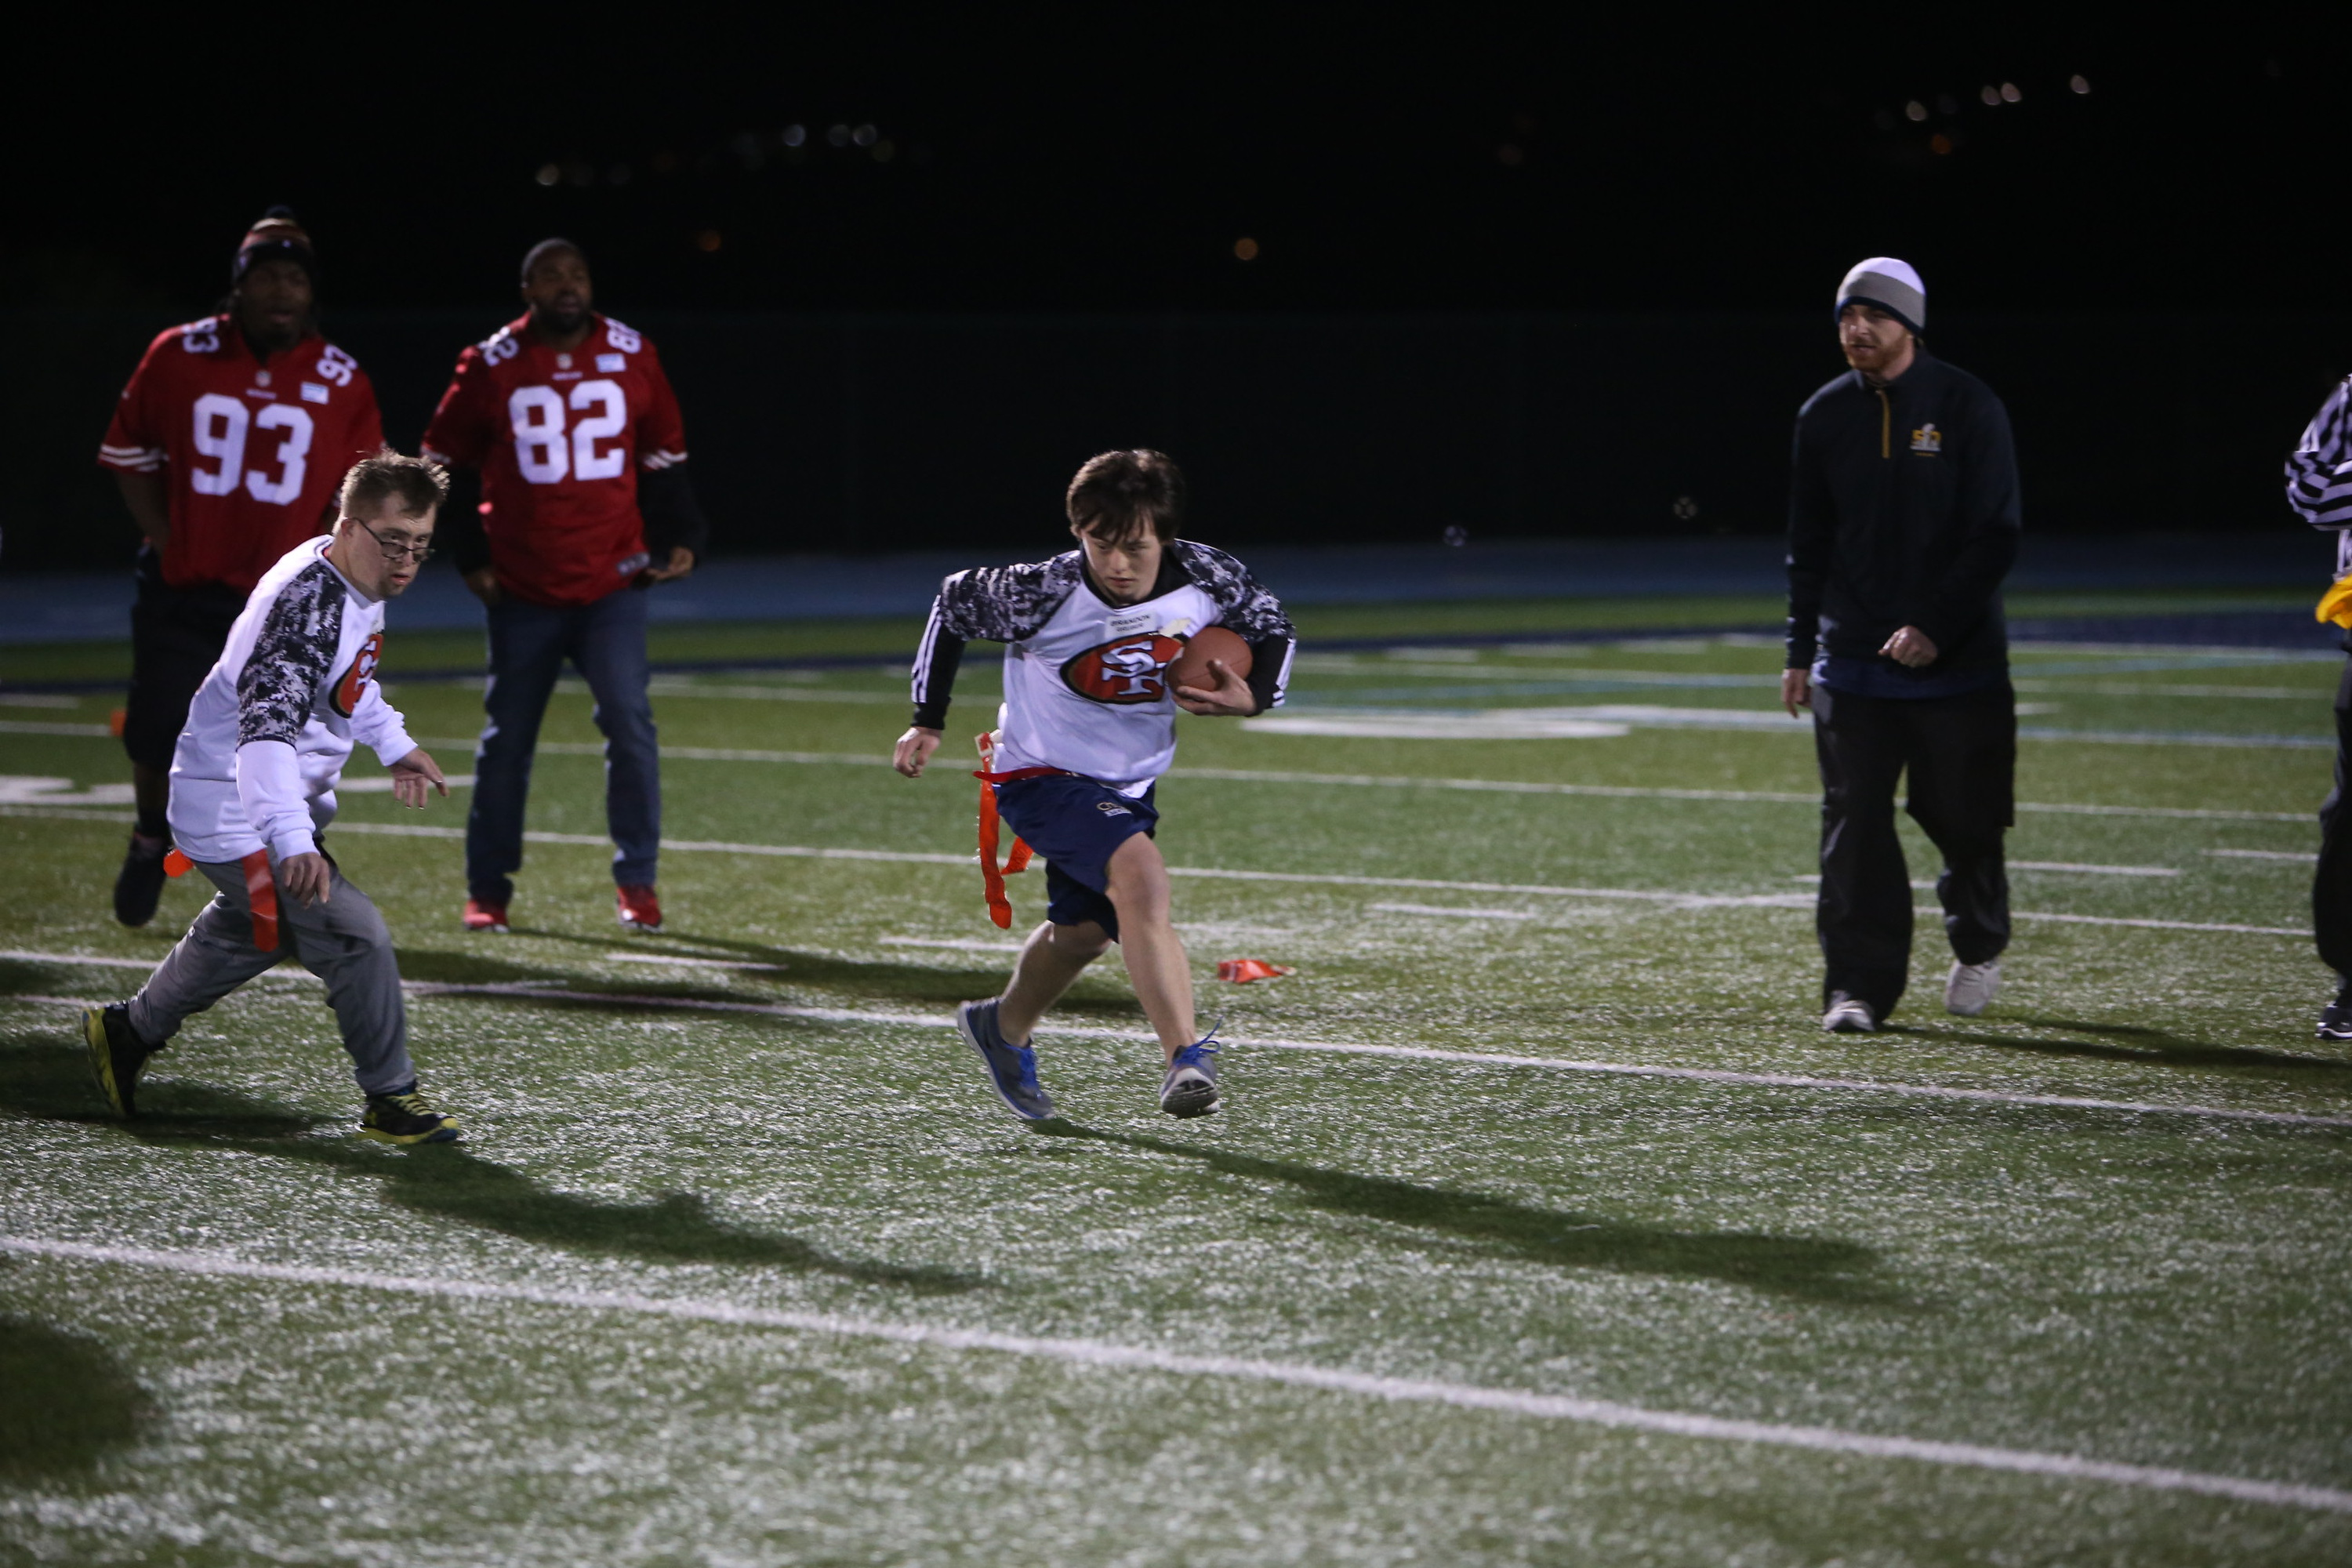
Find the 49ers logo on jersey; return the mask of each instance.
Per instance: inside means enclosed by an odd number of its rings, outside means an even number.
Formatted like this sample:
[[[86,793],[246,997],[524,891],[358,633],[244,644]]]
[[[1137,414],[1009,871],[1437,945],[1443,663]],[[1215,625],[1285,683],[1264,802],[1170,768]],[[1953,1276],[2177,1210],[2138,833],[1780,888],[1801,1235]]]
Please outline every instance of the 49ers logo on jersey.
[[[359,649],[352,664],[333,686],[331,700],[335,711],[346,719],[352,716],[379,665],[383,635],[379,631],[371,635]]]
[[[1156,701],[1165,694],[1164,669],[1181,654],[1185,644],[1176,637],[1149,631],[1114,639],[1089,648],[1065,662],[1060,672],[1068,688],[1089,700],[1108,704],[1134,704]]]

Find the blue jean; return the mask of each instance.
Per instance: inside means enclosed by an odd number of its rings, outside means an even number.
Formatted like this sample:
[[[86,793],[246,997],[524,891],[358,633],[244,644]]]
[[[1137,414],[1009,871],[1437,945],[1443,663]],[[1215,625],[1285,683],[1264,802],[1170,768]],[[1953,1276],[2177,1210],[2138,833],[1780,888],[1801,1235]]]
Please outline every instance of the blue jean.
[[[647,692],[646,595],[625,588],[587,605],[551,607],[507,598],[488,611],[488,669],[484,700],[487,720],[475,755],[476,785],[467,831],[467,879],[472,898],[504,905],[512,897],[512,875],[522,864],[525,806],[539,731],[549,699],[567,658],[585,679],[594,701],[593,719],[605,739],[607,828],[616,847],[612,868],[616,884],[656,883],[661,816],[657,740]]]

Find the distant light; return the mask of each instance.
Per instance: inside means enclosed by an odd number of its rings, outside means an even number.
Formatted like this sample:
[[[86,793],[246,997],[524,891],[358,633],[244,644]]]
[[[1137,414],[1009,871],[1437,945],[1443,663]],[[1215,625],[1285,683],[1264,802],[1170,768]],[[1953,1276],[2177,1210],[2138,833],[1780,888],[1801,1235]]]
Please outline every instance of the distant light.
[[[1950,138],[1944,133],[1938,132],[1932,137],[1929,145],[1932,153],[1938,155],[1948,155],[1954,150],[1954,144]]]
[[[1699,508],[1694,498],[1685,495],[1676,498],[1671,508],[1672,515],[1677,520],[1686,521],[1695,520],[1699,514]]]
[[[1233,247],[1233,253],[1237,259],[1245,262],[1253,260],[1260,254],[1260,247],[1254,237],[1244,236],[1235,241]]]
[[[541,186],[551,187],[556,185],[562,178],[562,171],[559,165],[551,162],[541,166],[535,174],[536,181]]]
[[[877,142],[872,149],[871,156],[877,163],[888,163],[895,156],[897,149],[892,140],[886,138]]]
[[[798,148],[803,145],[807,139],[807,132],[803,124],[794,123],[786,127],[782,132],[781,137],[783,145],[790,148]]]
[[[2077,74],[2071,77],[2069,84],[2072,91],[2078,95],[2087,95],[2091,90],[2091,86],[2084,76]]]
[[[829,128],[826,132],[826,141],[833,146],[837,148],[846,146],[850,139],[850,129],[845,124],[836,123]]]
[[[1998,106],[2001,100],[2001,94],[1995,86],[1987,85],[1980,89],[1979,97],[1981,101],[1988,106]]]
[[[2021,91],[2014,83],[2004,82],[2000,89],[2000,96],[2005,102],[2015,103],[2021,100]]]
[[[878,130],[873,123],[864,123],[857,126],[852,133],[852,139],[856,145],[862,148],[874,146],[878,139]]]
[[[1917,100],[1911,100],[1906,104],[1904,111],[1906,119],[1914,122],[1924,122],[1928,117],[1928,111],[1925,104]]]
[[[1447,525],[1443,531],[1441,536],[1443,542],[1447,546],[1454,548],[1465,547],[1470,537],[1466,527],[1455,523]]]
[[[706,229],[696,236],[694,243],[698,248],[706,253],[715,253],[721,247],[722,237],[719,232],[714,229]]]

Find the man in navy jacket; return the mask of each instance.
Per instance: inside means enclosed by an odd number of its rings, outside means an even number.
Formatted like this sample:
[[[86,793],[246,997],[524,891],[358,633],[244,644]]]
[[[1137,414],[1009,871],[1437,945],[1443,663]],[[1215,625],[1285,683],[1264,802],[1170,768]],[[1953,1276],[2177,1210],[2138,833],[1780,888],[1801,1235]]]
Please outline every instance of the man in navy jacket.
[[[1918,341],[1926,317],[1924,284],[1906,262],[1879,257],[1854,267],[1839,289],[1836,327],[1850,370],[1818,390],[1801,410],[1796,432],[1789,550],[1790,610],[1782,697],[1790,713],[1811,708],[1824,795],[1817,930],[1826,962],[1824,1028],[1869,1033],[1890,1014],[1906,987],[1913,900],[1893,814],[1897,779],[1909,770],[1907,810],[1945,858],[1937,889],[1955,957],[1944,1000],[1953,1014],[1980,1014],[1996,992],[2010,926],[2002,835],[2012,821],[2016,724],[2000,585],[2015,558],[2021,523],[2015,458],[2006,408],[1981,381],[1927,354]]]

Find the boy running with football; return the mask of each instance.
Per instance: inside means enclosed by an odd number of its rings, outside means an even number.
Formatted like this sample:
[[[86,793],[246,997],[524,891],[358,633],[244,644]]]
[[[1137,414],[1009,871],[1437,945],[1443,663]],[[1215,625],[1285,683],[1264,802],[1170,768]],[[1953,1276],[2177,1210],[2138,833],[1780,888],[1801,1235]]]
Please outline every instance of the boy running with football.
[[[1155,780],[1173,761],[1175,708],[1203,716],[1251,716],[1282,702],[1296,636],[1278,602],[1230,554],[1175,537],[1183,513],[1184,479],[1173,460],[1153,450],[1103,453],[1082,466],[1067,492],[1067,517],[1080,547],[1040,563],[959,572],[942,584],[913,670],[914,722],[896,744],[893,766],[916,778],[940,746],[954,679],[967,639],[1004,642],[1003,699],[985,779],[1004,823],[1047,861],[1047,918],[1027,937],[1003,994],[958,1008],[958,1029],[983,1058],[1000,1097],[1024,1121],[1044,1121],[1055,1111],[1037,1078],[1031,1037],[1044,1013],[1114,941],[1166,1058],[1160,1107],[1178,1118],[1207,1115],[1220,1105],[1213,1042],[1197,1035],[1188,957],[1171,921],[1169,874],[1156,844]],[[1227,628],[1248,645],[1247,670],[1213,657],[1192,685],[1173,686],[1170,670],[1192,637],[1213,626]]]

